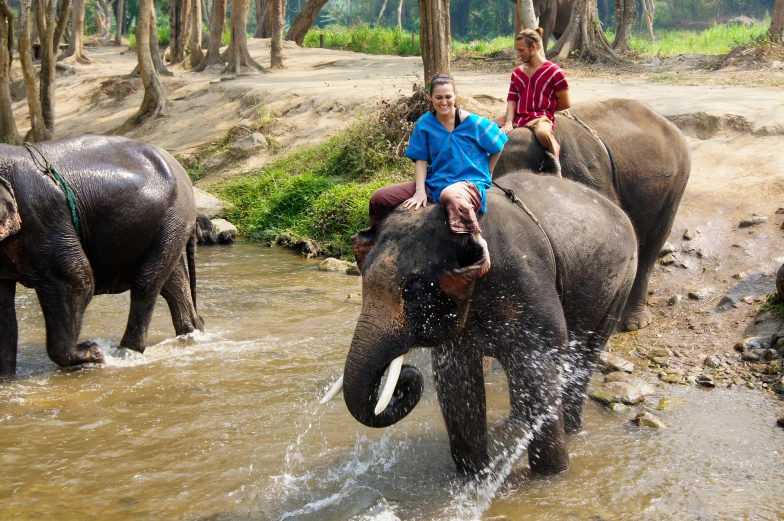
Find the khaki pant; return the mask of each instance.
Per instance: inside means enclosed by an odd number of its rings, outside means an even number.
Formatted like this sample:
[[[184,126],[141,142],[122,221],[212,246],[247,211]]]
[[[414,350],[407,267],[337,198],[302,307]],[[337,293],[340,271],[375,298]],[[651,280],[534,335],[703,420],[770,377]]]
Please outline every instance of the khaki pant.
[[[545,149],[549,151],[557,158],[559,158],[560,146],[556,141],[553,134],[553,124],[547,116],[541,116],[529,122],[525,126],[526,128],[530,128],[534,133],[538,141]]]
[[[476,214],[482,207],[481,195],[476,186],[467,182],[459,182],[448,186],[441,193],[440,200],[447,212],[451,231],[455,233],[466,233],[475,234],[481,232]],[[389,212],[415,194],[416,182],[409,182],[389,186],[376,190],[371,198],[369,207],[370,225],[375,228]],[[432,202],[428,196],[428,201]]]

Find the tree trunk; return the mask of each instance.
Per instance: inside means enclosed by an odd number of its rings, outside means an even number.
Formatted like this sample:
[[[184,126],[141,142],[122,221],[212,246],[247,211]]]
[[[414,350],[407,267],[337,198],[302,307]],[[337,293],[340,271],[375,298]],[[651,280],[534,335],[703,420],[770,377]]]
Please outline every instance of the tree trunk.
[[[60,61],[68,59],[69,62],[76,62],[84,64],[89,64],[94,62],[84,54],[83,45],[84,30],[85,10],[85,0],[73,0],[72,9],[72,21],[71,19],[72,32],[68,47],[60,57]]]
[[[517,0],[515,5],[516,15],[517,13],[516,20],[518,17],[523,29],[531,29],[536,30],[539,26],[539,21],[536,15],[532,0]],[[548,42],[543,40],[539,48],[539,54],[542,59],[546,59],[545,54],[545,48]]]
[[[185,49],[188,43],[190,20],[191,0],[169,0],[170,41],[169,48],[169,58],[172,63],[178,63],[184,60],[185,54]]]
[[[282,57],[282,34],[285,21],[284,17],[283,0],[270,0],[271,5],[269,10],[272,26],[271,55],[270,69],[276,70],[284,68]]]
[[[59,46],[67,27],[71,9],[71,0],[62,0],[60,8],[60,13],[55,31],[53,45],[53,50],[56,56],[59,51]]]
[[[784,0],[775,0],[773,8],[773,13],[771,18],[771,22],[769,30],[769,37],[772,42],[781,42],[784,38]]]
[[[157,73],[151,52],[151,27],[155,27],[155,22],[153,6],[153,0],[140,0],[136,30],[137,54],[142,81],[144,88],[144,97],[139,110],[113,133],[123,134],[151,120],[164,115],[167,102],[165,90]]]
[[[388,0],[383,0],[382,6],[381,6],[377,20],[376,25],[377,28],[380,24],[381,18],[382,18],[387,6]]]
[[[151,11],[149,35],[150,55],[156,71],[159,74],[167,76],[173,76],[173,73],[168,70],[162,60],[157,34],[157,26],[154,3],[151,7]]]
[[[19,25],[20,29],[20,58],[26,90],[31,128],[24,140],[38,142],[48,139],[47,132],[43,119],[40,99],[36,82],[36,74],[32,58],[32,44],[30,28],[31,0],[21,0]]]
[[[562,36],[551,50],[550,55],[556,56],[560,59],[564,59],[569,56],[570,52],[575,49],[579,50],[580,58],[586,61],[606,60],[618,64],[623,62],[613,50],[604,35],[598,16],[596,0],[575,0],[573,6],[572,17]]]
[[[304,7],[300,11],[291,25],[289,30],[286,36],[286,40],[295,41],[298,46],[302,46],[305,37],[315,21],[321,9],[327,2],[327,0],[308,0]],[[384,0],[384,5],[386,5],[386,0]],[[268,0],[271,2],[274,0]]]
[[[632,27],[634,23],[636,15],[635,4],[635,0],[615,0],[616,16],[616,36],[613,45],[613,49],[618,52],[624,52],[629,50],[629,39]]]
[[[398,8],[397,13],[397,26],[399,31],[402,31],[402,16],[403,4],[403,0],[399,0]]]
[[[122,40],[123,28],[125,24],[125,0],[117,0],[116,9],[116,25],[115,40],[114,38],[115,45],[120,46],[122,45]]]
[[[227,54],[227,66],[223,73],[237,74],[250,68],[263,72],[267,72],[265,68],[255,61],[250,55],[248,50],[246,29],[249,5],[249,0],[233,0],[232,4],[231,23],[231,37]]]
[[[271,28],[268,15],[269,4],[269,0],[255,0],[256,12],[255,14],[256,18],[256,30],[254,34],[254,38],[270,38],[271,34]]]
[[[420,16],[420,34],[424,72],[424,80],[427,85],[437,73],[450,73],[450,58],[451,42],[449,4],[451,0],[419,0]]]
[[[215,0],[213,4],[213,11],[210,24],[210,31],[208,51],[199,65],[196,67],[195,72],[201,72],[209,66],[219,64],[223,64],[220,53],[222,32],[226,14],[227,0]]]
[[[19,135],[11,105],[10,85],[11,79],[10,71],[14,44],[13,28],[14,17],[5,0],[0,0],[0,142],[15,145],[20,143]]]
[[[190,50],[189,63],[192,68],[196,68],[203,59],[205,57],[201,47],[202,35],[202,22],[201,7],[202,5],[200,0],[193,0],[190,18],[191,27],[189,44]]]
[[[48,139],[54,136],[55,114],[55,88],[56,60],[53,46],[56,23],[56,14],[57,0],[34,0],[35,16],[41,40],[41,61],[39,90],[41,105],[41,111],[44,124],[47,130]]]
[[[111,25],[111,10],[109,4],[106,0],[97,0],[100,9],[95,13],[101,19],[101,25],[99,25],[99,33],[102,40],[108,41],[111,37],[110,27]]]
[[[655,9],[654,0],[642,0],[641,5],[642,3],[643,14],[648,31],[649,37],[652,42],[655,38],[653,30],[653,24],[655,13]]]

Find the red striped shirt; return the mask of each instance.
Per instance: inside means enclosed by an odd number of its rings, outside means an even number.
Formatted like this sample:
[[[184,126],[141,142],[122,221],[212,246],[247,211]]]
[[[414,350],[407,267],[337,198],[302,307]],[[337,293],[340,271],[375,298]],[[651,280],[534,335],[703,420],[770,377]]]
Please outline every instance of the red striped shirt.
[[[555,93],[568,88],[566,78],[561,68],[557,65],[549,61],[545,61],[540,68],[536,70],[530,78],[518,67],[513,71],[507,101],[516,102],[515,115],[515,123],[518,128],[539,117],[546,116],[554,123],[554,112],[558,102]]]

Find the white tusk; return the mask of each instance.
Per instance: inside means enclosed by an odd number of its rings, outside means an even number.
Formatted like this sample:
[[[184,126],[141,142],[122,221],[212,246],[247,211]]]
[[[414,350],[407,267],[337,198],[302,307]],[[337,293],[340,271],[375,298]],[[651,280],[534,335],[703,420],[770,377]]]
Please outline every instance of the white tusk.
[[[322,399],[319,403],[321,406],[331,401],[343,388],[343,375],[341,375],[338,380],[334,383],[327,393]]]
[[[397,383],[399,378],[403,363],[404,355],[400,355],[390,363],[387,377],[385,385],[380,397],[377,405],[374,411],[375,415],[378,415],[385,410],[391,400]]]

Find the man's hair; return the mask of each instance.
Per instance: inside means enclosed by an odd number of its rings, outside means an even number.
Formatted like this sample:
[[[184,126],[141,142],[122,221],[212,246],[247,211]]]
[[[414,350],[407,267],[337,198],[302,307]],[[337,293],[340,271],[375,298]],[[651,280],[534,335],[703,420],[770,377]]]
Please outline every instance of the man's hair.
[[[537,28],[536,30],[530,29],[524,29],[515,37],[515,41],[520,41],[524,40],[528,42],[528,46],[530,47],[531,43],[535,43],[540,46],[542,42],[543,28]]]

